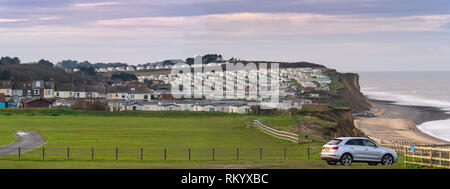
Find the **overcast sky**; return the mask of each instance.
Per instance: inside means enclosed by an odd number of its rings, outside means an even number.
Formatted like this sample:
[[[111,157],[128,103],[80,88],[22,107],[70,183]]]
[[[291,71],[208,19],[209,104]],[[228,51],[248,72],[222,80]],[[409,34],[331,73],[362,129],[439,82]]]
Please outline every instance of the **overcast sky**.
[[[158,0],[151,1],[137,0],[114,0],[108,1],[96,0],[82,1],[60,0],[0,0],[0,56],[17,56],[24,62],[36,61],[42,58],[57,62],[64,59],[87,60],[93,62],[125,62],[131,64],[140,64],[168,59],[190,57],[196,54],[217,53],[222,54],[225,58],[236,57],[247,60],[306,61],[322,64],[343,71],[392,71],[450,70],[450,1],[446,0],[279,0]]]

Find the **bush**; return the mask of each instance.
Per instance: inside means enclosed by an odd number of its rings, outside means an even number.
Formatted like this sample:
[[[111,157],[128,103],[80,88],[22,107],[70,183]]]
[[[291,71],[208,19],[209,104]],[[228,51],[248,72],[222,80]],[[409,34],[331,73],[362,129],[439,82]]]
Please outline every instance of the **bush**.
[[[90,111],[107,111],[108,109],[108,105],[106,102],[99,100],[83,100],[79,99],[74,103],[72,107],[76,109],[80,109]]]

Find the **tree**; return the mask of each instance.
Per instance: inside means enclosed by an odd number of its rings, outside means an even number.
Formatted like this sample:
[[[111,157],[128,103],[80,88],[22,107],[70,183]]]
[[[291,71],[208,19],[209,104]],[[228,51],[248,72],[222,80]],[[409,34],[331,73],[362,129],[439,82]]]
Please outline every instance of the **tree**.
[[[81,67],[79,68],[81,73],[82,72],[83,72],[89,75],[92,75],[90,76],[96,75],[96,73],[95,68],[91,67]]]
[[[8,56],[4,57],[1,57],[0,60],[0,64],[20,64],[20,59],[17,57],[12,58]]]
[[[138,80],[138,77],[137,79],[136,75],[125,72],[121,72],[120,74],[114,74],[111,76],[111,80],[118,80],[127,81],[134,80]]]
[[[202,59],[204,63],[208,63],[217,61],[218,60],[218,56],[222,56],[221,55],[213,54],[207,54],[203,56]]]
[[[186,61],[187,64],[190,65],[194,64],[194,58],[187,58]]]
[[[48,67],[53,67],[53,63],[51,63],[51,62],[47,60],[42,59],[40,60],[39,60],[38,64],[45,65],[50,66]]]
[[[11,76],[11,74],[9,70],[3,70],[0,74],[0,80],[10,80]]]
[[[64,60],[62,61],[57,63],[57,66],[63,68],[76,68],[78,65],[78,61],[74,60]]]

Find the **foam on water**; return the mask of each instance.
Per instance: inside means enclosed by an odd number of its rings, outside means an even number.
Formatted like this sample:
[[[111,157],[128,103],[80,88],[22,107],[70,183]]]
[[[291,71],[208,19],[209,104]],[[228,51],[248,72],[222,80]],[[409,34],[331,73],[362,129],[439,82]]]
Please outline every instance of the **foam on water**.
[[[426,122],[417,126],[419,130],[434,137],[450,142],[450,119],[446,120],[441,120]]]
[[[393,101],[393,103],[399,105],[414,106],[418,106],[435,107],[443,110],[450,114],[450,103],[449,101],[433,99],[426,98],[419,96],[417,90],[411,90],[408,95],[404,92],[391,92],[381,91],[376,87],[362,86],[361,91],[369,98],[377,100]],[[419,130],[434,137],[450,142],[450,119],[445,120],[439,120],[426,122],[421,124],[417,126]]]
[[[450,102],[439,100],[427,99],[422,97],[411,95],[404,94],[397,92],[382,92],[368,91],[367,89],[362,92],[367,96],[372,99],[380,100],[393,101],[395,105],[396,104],[398,105],[415,106],[419,106],[436,107],[446,111],[450,111]],[[410,94],[415,94],[413,90]]]

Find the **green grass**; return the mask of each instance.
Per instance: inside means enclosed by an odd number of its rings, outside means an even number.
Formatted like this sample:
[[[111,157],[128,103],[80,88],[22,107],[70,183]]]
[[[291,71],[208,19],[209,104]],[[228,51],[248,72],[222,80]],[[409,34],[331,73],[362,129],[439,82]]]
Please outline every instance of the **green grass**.
[[[277,115],[268,116],[264,116],[262,119],[266,121],[272,126],[286,127],[290,127],[294,125],[293,119],[283,114],[275,114]]]
[[[88,112],[70,109],[9,109],[0,111],[0,146],[16,141],[15,130],[32,130],[41,133],[46,141],[45,147],[46,157],[42,160],[42,148],[27,152],[18,161],[18,155],[0,156],[0,168],[146,168],[345,168],[340,166],[329,166],[319,157],[321,143],[313,143],[301,145],[271,137],[251,126],[251,120],[265,118],[278,124],[287,126],[291,124],[285,115],[265,116],[243,115],[232,114],[201,112]],[[370,167],[365,164],[356,164],[350,168],[403,168],[402,164],[386,167],[382,166]],[[119,161],[115,161],[114,148],[120,147]],[[139,151],[140,147],[144,147],[145,155],[144,160],[140,160]],[[71,160],[66,160],[66,147],[70,147]],[[259,159],[259,147],[264,148],[263,161]],[[91,160],[91,147],[95,149],[95,160]],[[192,148],[192,154],[191,161],[188,160],[188,148]],[[306,147],[311,147],[309,160],[307,160]],[[164,160],[163,148],[167,148],[167,160]],[[284,160],[283,148],[287,148],[287,160]],[[215,147],[215,161],[212,161],[212,151]],[[239,160],[236,160],[236,150],[239,146]]]
[[[305,116],[295,115],[294,118],[296,119],[297,123],[312,122],[323,126],[327,128],[336,127],[337,124],[335,122],[331,122],[319,119],[319,118],[312,116]]]
[[[48,142],[45,146],[52,147],[64,147],[68,146],[73,147],[145,147],[190,147],[195,148],[208,147],[257,147],[264,146],[268,147],[297,146],[294,144],[284,143],[274,140],[260,132],[253,127],[246,127],[250,125],[252,118],[248,116],[244,116],[229,114],[211,114],[204,112],[199,113],[187,112],[124,112],[116,113],[94,112],[85,113],[81,112],[77,112],[72,115],[59,114],[58,116],[44,115],[29,113],[23,113],[4,116],[0,116],[0,132],[1,134],[0,145],[4,145],[15,141],[15,137],[14,132],[18,130],[32,130],[41,133]]]
[[[343,83],[338,81],[339,80],[333,79],[332,78],[330,85],[329,84],[329,89],[332,91],[345,87]]]
[[[143,161],[145,162],[137,161],[75,161],[29,161],[7,160],[2,160],[0,163],[0,168],[7,169],[46,169],[50,168],[69,169],[78,169],[82,168],[89,169],[103,169],[107,168],[116,169],[393,169],[416,168],[422,168],[417,166],[410,166],[406,167],[400,162],[390,166],[384,166],[380,165],[374,166],[370,166],[366,163],[354,163],[350,166],[344,166],[338,165],[330,166],[325,161],[319,160],[267,160],[245,161]]]

